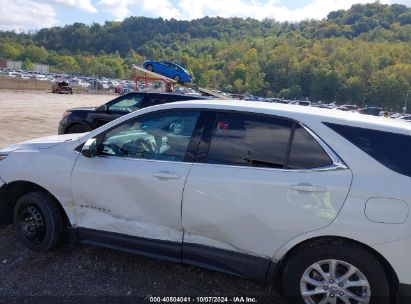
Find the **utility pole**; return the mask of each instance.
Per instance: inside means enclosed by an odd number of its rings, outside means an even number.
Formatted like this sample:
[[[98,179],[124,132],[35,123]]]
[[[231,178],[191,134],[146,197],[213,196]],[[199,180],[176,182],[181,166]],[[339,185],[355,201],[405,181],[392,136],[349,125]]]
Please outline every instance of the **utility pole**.
[[[407,90],[406,98],[405,101],[403,109],[403,114],[406,114],[407,109],[407,105],[409,93],[411,90]]]

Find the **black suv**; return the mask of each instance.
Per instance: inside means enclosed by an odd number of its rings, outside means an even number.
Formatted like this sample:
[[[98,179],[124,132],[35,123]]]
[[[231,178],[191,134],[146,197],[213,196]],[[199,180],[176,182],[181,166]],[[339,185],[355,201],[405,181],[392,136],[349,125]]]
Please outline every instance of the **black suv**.
[[[171,102],[189,100],[206,99],[206,97],[201,96],[183,95],[164,93],[154,93],[132,92],[114,99],[98,107],[89,107],[70,109],[64,113],[59,125],[58,134],[80,133],[90,131],[122,116],[143,108],[150,106]]]

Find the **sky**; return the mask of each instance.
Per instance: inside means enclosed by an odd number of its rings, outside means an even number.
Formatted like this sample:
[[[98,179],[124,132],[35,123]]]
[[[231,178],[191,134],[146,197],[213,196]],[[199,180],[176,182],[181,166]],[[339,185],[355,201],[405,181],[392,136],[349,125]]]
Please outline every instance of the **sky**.
[[[134,16],[161,17],[165,19],[191,20],[208,16],[235,17],[249,17],[257,19],[271,18],[280,21],[298,21],[306,19],[322,19],[331,11],[350,8],[353,4],[375,2],[367,0],[296,0],[292,1],[282,0],[0,0],[0,30],[13,30],[17,32],[35,30],[47,27],[62,26],[76,22],[90,24],[94,22],[103,23],[108,20],[122,20],[127,17]],[[384,4],[400,3],[411,7],[411,0],[379,0]]]

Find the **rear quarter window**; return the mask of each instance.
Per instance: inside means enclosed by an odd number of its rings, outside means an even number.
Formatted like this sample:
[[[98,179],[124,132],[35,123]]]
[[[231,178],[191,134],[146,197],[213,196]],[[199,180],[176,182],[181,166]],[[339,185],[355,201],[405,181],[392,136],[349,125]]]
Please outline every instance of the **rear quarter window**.
[[[333,162],[327,153],[323,149],[318,142],[314,139],[312,135],[301,126],[297,125],[294,130],[293,139],[290,151],[287,167],[291,169],[309,169],[320,168],[329,166],[333,164]]]
[[[389,132],[343,125],[330,123],[324,123],[324,124],[359,148],[373,158],[388,168],[398,173],[411,177],[411,136]]]

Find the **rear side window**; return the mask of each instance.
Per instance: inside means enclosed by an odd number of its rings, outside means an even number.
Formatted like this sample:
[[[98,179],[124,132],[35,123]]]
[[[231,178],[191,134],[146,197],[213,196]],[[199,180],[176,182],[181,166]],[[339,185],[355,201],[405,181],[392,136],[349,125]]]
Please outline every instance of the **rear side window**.
[[[291,130],[293,125],[292,121],[279,118],[237,113],[218,113],[211,137],[211,141],[208,154],[208,163],[237,165],[258,167],[283,168],[285,162]]]
[[[147,107],[151,106],[158,105],[175,101],[170,98],[165,96],[152,97],[146,96],[143,103],[143,107]]]
[[[328,166],[332,165],[333,162],[317,141],[302,127],[297,124],[294,133],[292,145],[290,151],[287,168],[294,169],[302,169],[319,168]]]
[[[398,173],[411,177],[411,136],[400,134],[369,129],[342,125],[329,123],[323,123],[327,126],[342,136],[379,162],[390,169]]]

